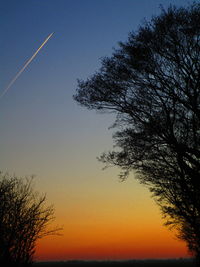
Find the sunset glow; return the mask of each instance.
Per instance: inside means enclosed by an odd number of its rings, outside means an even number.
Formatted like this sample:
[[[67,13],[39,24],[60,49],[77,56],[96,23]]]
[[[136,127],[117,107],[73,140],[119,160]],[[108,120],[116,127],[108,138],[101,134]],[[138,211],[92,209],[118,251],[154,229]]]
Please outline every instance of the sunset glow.
[[[94,192],[90,187],[91,193],[87,188],[83,188],[82,193],[77,189],[78,195],[74,195],[73,198],[68,196],[68,204],[67,201],[67,196],[65,201],[66,205],[62,210],[57,210],[58,214],[57,217],[60,224],[64,223],[62,236],[54,236],[45,238],[38,243],[36,256],[38,260],[44,260],[47,258],[52,260],[81,259],[98,259],[102,260],[109,259],[113,259],[117,260],[122,259],[174,258],[189,257],[185,244],[177,239],[174,232],[163,226],[164,220],[161,220],[161,215],[159,209],[151,198],[148,190],[132,178],[122,183],[117,182],[116,180],[107,178],[107,184],[109,188],[114,187],[115,189],[112,194],[108,192],[108,188],[105,187],[105,176],[106,172],[103,172],[101,178],[97,183],[98,185]],[[135,196],[133,193],[132,188],[135,188]],[[111,169],[107,173],[112,174]],[[69,204],[73,202],[73,207]],[[62,214],[63,210],[66,213]]]
[[[172,258],[189,257],[185,243],[176,239],[175,233],[164,226],[164,220],[160,211],[147,188],[140,184],[133,173],[126,181],[120,182],[118,176],[121,170],[113,167],[103,170],[104,165],[97,160],[101,153],[106,152],[113,148],[112,135],[114,131],[108,127],[113,125],[115,118],[113,114],[99,114],[85,109],[77,105],[72,97],[76,90],[77,79],[85,79],[98,70],[101,58],[112,55],[113,47],[118,48],[118,41],[125,41],[132,30],[136,31],[142,21],[160,13],[160,5],[167,7],[171,2],[178,6],[187,4],[188,0],[137,0],[58,0],[2,0],[0,21],[2,34],[1,41],[0,120],[1,126],[0,149],[0,171],[13,173],[21,177],[35,175],[35,188],[42,194],[47,194],[47,204],[53,204],[55,209],[55,225],[63,228],[60,236],[48,236],[37,242],[35,258],[40,261],[79,259],[114,259],[118,260],[123,259]],[[4,89],[30,56],[36,55],[51,36],[50,32],[56,32],[49,42],[41,51],[30,64],[29,68],[24,67],[19,74],[23,71],[23,75],[8,86],[4,95]],[[8,90],[11,84],[13,90]],[[34,53],[35,49],[40,46],[40,48]],[[45,42],[41,44],[47,35]]]

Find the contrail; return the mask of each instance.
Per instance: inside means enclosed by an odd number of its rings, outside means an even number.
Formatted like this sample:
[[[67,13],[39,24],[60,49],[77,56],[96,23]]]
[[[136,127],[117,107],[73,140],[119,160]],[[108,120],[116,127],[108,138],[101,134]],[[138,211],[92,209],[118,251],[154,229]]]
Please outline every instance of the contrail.
[[[50,34],[45,40],[42,44],[32,56],[25,64],[22,68],[10,82],[6,88],[5,89],[0,96],[0,100],[3,97],[13,84],[18,78],[25,69],[32,61],[36,56],[38,53],[42,48],[48,41],[54,33],[54,32]]]

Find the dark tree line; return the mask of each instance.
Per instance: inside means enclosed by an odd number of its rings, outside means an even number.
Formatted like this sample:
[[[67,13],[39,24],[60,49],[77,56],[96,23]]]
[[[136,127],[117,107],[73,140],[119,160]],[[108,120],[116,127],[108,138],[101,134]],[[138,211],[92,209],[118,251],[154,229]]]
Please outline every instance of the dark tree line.
[[[132,170],[136,170],[139,181],[148,186],[166,218],[166,224],[172,225],[178,229],[179,237],[186,242],[190,252],[199,260],[200,256],[200,4],[194,4],[184,8],[178,8],[171,6],[166,10],[162,9],[160,15],[153,17],[150,21],[143,24],[136,33],[130,33],[127,42],[121,42],[111,57],[103,58],[101,69],[86,81],[79,81],[77,93],[74,97],[78,103],[90,109],[112,111],[116,112],[116,120],[115,125],[117,129],[113,137],[115,144],[119,149],[103,154],[100,159],[105,163],[120,166],[122,171],[119,176],[124,180]]]
[[[24,267],[32,264],[35,251],[36,242],[38,239],[50,234],[54,234],[59,230],[58,228],[50,229],[49,225],[54,218],[54,210],[52,206],[46,206],[46,196],[39,195],[33,188],[32,178],[23,179],[15,176],[10,176],[7,174],[0,173],[0,266],[9,266]]]

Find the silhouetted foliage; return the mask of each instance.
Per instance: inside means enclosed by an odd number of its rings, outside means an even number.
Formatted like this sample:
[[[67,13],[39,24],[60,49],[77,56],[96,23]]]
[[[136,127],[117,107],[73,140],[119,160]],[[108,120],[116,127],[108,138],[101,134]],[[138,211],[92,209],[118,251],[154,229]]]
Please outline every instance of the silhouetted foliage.
[[[120,166],[122,170],[120,176],[122,180],[126,178],[131,170],[135,170],[139,181],[148,186],[159,204],[168,224],[172,225],[178,229],[180,239],[186,241],[189,249],[198,259],[200,255],[200,4],[194,4],[184,8],[178,8],[171,6],[166,10],[162,9],[161,14],[152,18],[150,22],[145,22],[136,33],[131,32],[127,42],[121,43],[110,58],[104,58],[100,70],[86,81],[79,81],[77,93],[74,97],[76,101],[90,109],[112,111],[116,113],[115,127],[119,128],[113,136],[117,150],[101,155],[100,160],[107,164]]]
[[[34,266],[37,267],[58,267],[79,266],[91,266],[114,266],[119,267],[123,266],[142,267],[192,267],[194,266],[194,262],[190,259],[172,259],[168,260],[127,260],[117,261],[119,260],[114,261],[110,260],[106,261],[89,261],[91,260],[85,261],[78,261],[78,260],[62,262],[47,262],[35,263]]]
[[[56,233],[59,229],[48,229],[49,224],[53,219],[54,210],[52,206],[46,206],[45,203],[46,199],[45,195],[41,196],[33,190],[32,178],[21,179],[15,176],[10,176],[7,174],[0,173],[0,266],[28,266],[32,264],[35,250],[36,240],[50,234]]]

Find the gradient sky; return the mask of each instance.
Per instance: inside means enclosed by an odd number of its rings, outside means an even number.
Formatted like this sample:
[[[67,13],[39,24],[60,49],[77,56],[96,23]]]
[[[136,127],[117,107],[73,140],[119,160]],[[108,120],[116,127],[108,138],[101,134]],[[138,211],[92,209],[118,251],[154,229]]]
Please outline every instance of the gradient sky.
[[[53,203],[56,211],[56,223],[64,227],[63,235],[47,237],[38,242],[36,256],[37,260],[92,259],[163,258],[188,256],[185,244],[175,239],[173,232],[164,227],[160,212],[147,190],[134,179],[134,173],[127,181],[120,183],[118,179],[119,169],[113,168],[102,171],[103,165],[97,161],[96,157],[112,148],[112,130],[108,129],[114,121],[113,115],[99,114],[80,107],[73,101],[72,96],[75,92],[78,78],[85,79],[96,71],[100,65],[100,58],[111,55],[113,49],[119,41],[125,41],[129,32],[136,29],[141,22],[160,12],[160,3],[165,7],[172,3],[178,6],[187,4],[189,0],[28,0],[0,0],[0,95],[24,64],[32,55],[50,33],[56,32],[33,61],[8,91],[0,100],[0,170],[21,176],[36,174],[35,184],[37,189],[42,193],[47,193],[48,203]]]

